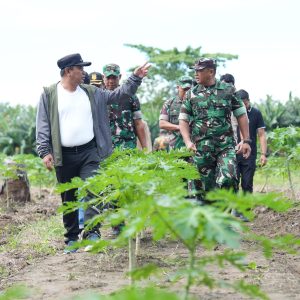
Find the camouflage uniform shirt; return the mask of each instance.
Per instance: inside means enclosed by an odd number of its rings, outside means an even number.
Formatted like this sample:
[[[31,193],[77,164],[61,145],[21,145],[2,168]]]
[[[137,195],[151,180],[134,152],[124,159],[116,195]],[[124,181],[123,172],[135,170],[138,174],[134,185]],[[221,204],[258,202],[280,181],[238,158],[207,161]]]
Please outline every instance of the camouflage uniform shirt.
[[[201,141],[209,139],[213,140],[214,138],[224,136],[229,138],[232,146],[233,144],[233,131],[231,121],[231,111],[235,117],[246,114],[246,110],[241,99],[239,99],[234,95],[235,89],[232,85],[216,80],[215,86],[205,87],[201,85],[198,85],[193,88],[190,99],[188,99],[182,104],[180,116],[178,118],[189,122],[192,118],[191,129],[192,141],[197,144]]]
[[[182,103],[183,103],[181,99],[177,96],[167,101],[166,101],[163,106],[161,110],[159,119],[164,120],[176,125],[179,125],[179,116]],[[160,133],[161,135],[165,135],[168,141],[169,147],[171,149],[177,149],[185,146],[183,139],[179,131],[171,131],[161,130]]]
[[[143,118],[142,117],[139,100],[135,95],[128,100],[119,102],[120,103],[114,103],[108,106],[108,111],[109,115],[112,138],[113,147],[130,148],[136,148],[136,133],[134,124],[134,120]]]
[[[189,122],[192,119],[191,128],[191,140],[196,144],[197,151],[193,159],[198,169],[200,177],[199,180],[195,180],[195,185],[199,199],[204,200],[204,193],[215,188],[220,188],[224,187],[237,189],[236,158],[234,147],[233,131],[231,121],[231,111],[235,117],[241,116],[247,112],[242,101],[234,96],[235,88],[231,85],[216,80],[215,86],[205,87],[201,85],[196,85],[191,94],[191,98],[186,100],[181,107],[181,112],[178,118]]]

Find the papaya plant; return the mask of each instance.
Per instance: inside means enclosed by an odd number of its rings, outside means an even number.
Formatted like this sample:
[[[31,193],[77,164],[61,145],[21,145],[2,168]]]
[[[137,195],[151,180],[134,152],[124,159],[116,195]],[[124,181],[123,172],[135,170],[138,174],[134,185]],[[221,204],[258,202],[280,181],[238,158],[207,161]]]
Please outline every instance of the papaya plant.
[[[84,241],[82,245],[92,244],[95,252],[102,250],[107,246],[120,247],[129,242],[146,227],[151,229],[153,240],[157,241],[166,238],[171,238],[181,242],[188,252],[188,258],[184,267],[180,268],[173,274],[168,275],[171,281],[175,282],[181,279],[185,280],[183,295],[183,299],[190,299],[190,288],[194,285],[205,285],[210,288],[219,287],[229,287],[253,297],[267,299],[267,296],[256,287],[243,281],[230,283],[218,280],[211,275],[207,269],[208,265],[215,264],[222,268],[228,263],[242,271],[246,269],[242,262],[245,254],[238,251],[242,236],[250,230],[228,212],[233,208],[243,213],[251,219],[255,216],[250,210],[257,206],[263,205],[277,211],[286,211],[292,204],[276,195],[269,194],[259,195],[251,195],[235,194],[230,191],[220,190],[208,194],[206,199],[211,200],[211,205],[200,206],[195,198],[190,200],[186,186],[186,180],[191,180],[199,177],[196,168],[181,158],[192,155],[182,150],[167,152],[156,152],[148,154],[135,150],[129,150],[120,152],[116,151],[111,157],[104,162],[97,175],[84,181],[78,178],[74,178],[71,183],[62,184],[58,188],[59,192],[78,187],[78,199],[93,195],[92,199],[88,203],[74,202],[60,208],[65,213],[81,207],[85,208],[89,205],[95,205],[99,207],[105,207],[116,200],[119,208],[115,210],[106,209],[102,214],[97,216],[85,225],[92,227],[98,223],[116,225],[125,222],[125,226],[121,234],[114,240],[107,241],[101,240],[96,242]],[[159,272],[159,267],[151,265],[139,266],[129,270],[132,284],[138,280],[149,277],[153,272]],[[268,254],[275,247],[280,247],[293,250],[295,245],[299,245],[299,241],[295,239],[279,239],[273,242],[265,237],[261,237],[261,246],[268,245]],[[226,245],[226,249],[223,253],[199,257],[195,253],[200,246],[210,250],[220,244]],[[256,235],[247,234],[247,238],[259,239]],[[283,247],[283,240],[288,244]]]
[[[297,170],[300,166],[300,128],[291,126],[287,128],[278,128],[274,130],[268,134],[268,144],[271,150],[271,155],[268,164],[263,169],[267,179],[270,174],[279,175],[287,178],[289,183],[293,199],[296,200],[295,190],[293,182],[292,174],[292,170]]]

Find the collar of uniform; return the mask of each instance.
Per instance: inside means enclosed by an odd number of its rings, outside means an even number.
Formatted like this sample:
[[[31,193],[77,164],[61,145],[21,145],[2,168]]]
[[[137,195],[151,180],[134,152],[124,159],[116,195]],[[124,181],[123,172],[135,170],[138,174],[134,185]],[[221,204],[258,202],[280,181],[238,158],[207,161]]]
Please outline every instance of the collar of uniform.
[[[184,99],[181,100],[179,96],[178,95],[172,99],[174,99],[174,101],[183,102]]]
[[[197,94],[201,92],[204,92],[209,89],[215,89],[222,90],[226,88],[226,84],[222,83],[220,80],[216,79],[215,86],[214,84],[213,88],[202,86],[204,85],[199,84],[194,87],[192,91],[195,94]]]

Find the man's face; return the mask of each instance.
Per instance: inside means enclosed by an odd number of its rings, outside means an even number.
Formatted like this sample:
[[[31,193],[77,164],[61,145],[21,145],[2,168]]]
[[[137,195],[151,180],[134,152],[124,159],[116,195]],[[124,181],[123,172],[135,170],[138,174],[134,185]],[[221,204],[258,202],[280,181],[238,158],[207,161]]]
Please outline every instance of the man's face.
[[[248,99],[242,99],[245,106],[247,110],[250,108],[250,100]]]
[[[118,76],[111,75],[107,77],[105,75],[104,78],[104,82],[106,89],[110,90],[114,90],[115,89],[119,86],[119,83],[121,76],[122,75]]]
[[[195,75],[195,79],[198,84],[206,85],[206,84],[210,82],[214,75],[214,70],[212,69],[207,68],[200,70],[196,70]]]
[[[178,91],[178,95],[180,99],[183,99],[186,94],[186,92],[191,88],[182,88],[181,86],[177,86]]]
[[[73,83],[78,85],[82,83],[83,83],[85,75],[84,74],[83,67],[81,66],[74,66],[69,69],[70,79],[72,82]]]

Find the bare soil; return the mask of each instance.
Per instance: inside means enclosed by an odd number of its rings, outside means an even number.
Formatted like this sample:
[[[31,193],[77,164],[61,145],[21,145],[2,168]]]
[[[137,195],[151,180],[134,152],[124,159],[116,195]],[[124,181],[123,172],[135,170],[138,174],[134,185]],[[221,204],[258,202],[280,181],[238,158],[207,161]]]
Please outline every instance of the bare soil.
[[[123,249],[111,249],[105,253],[93,254],[82,251],[64,256],[62,250],[64,246],[62,238],[53,241],[58,253],[54,255],[37,255],[32,259],[32,253],[23,253],[17,250],[0,253],[0,268],[5,271],[0,272],[0,289],[2,290],[16,283],[22,283],[34,291],[29,299],[71,299],[74,295],[82,294],[89,290],[103,294],[115,291],[129,284],[126,272],[128,264],[127,251]],[[234,280],[243,279],[250,283],[259,285],[263,291],[269,295],[270,299],[277,300],[300,299],[300,255],[292,255],[281,252],[276,252],[270,261],[265,259],[257,244],[244,241],[242,245],[242,250],[248,253],[246,264],[250,262],[255,262],[257,266],[254,270],[247,270],[244,274],[229,266],[223,270],[213,267],[209,269],[214,276],[229,282]],[[150,277],[150,281],[154,281],[160,286],[170,286],[169,274],[183,264],[187,256],[187,252],[181,244],[167,239],[157,243],[151,241],[150,233],[146,233],[145,238],[141,242],[141,252],[138,258],[138,264],[154,263],[165,269],[160,279]],[[56,214],[56,209],[60,203],[59,197],[50,195],[46,191],[43,198],[16,208],[10,213],[0,213],[0,245],[7,242],[9,234],[15,234],[17,229],[21,226]],[[279,214],[263,209],[259,209],[255,220],[250,225],[254,232],[272,237],[282,234],[291,233],[300,237],[300,209],[294,209],[286,214]],[[196,299],[220,299],[231,300],[248,298],[230,290],[220,289],[210,290],[204,287],[194,287],[191,292]],[[172,289],[179,292],[182,290],[182,282],[178,282]],[[199,248],[198,255],[208,254],[203,249]],[[103,233],[103,238],[108,238],[109,230]],[[222,246],[214,252],[222,252]]]

